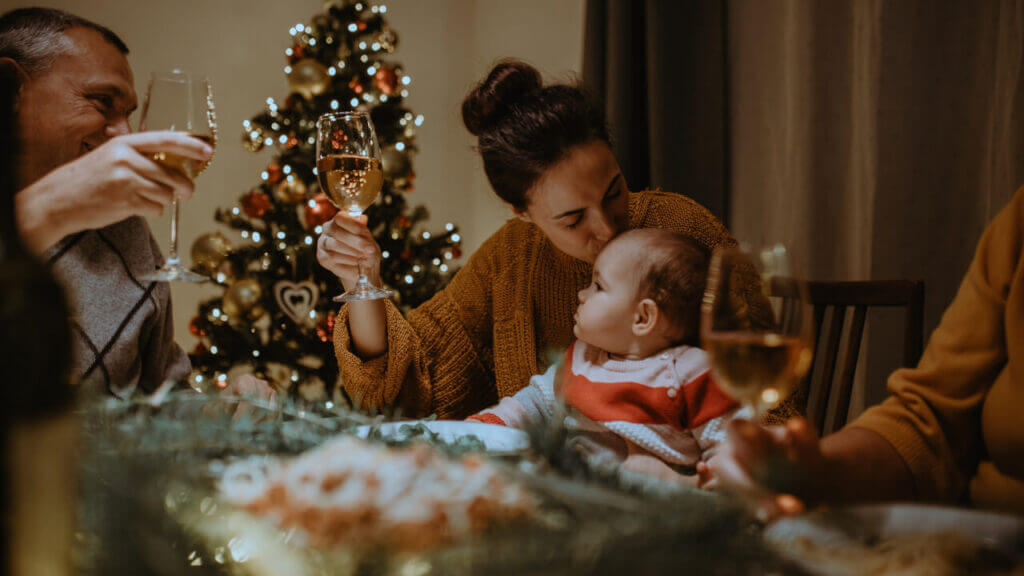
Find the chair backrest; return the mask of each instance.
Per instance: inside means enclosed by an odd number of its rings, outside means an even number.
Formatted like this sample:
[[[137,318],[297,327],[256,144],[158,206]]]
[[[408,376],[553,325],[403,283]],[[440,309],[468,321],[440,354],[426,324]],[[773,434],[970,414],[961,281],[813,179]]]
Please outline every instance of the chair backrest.
[[[924,285],[922,281],[897,280],[889,281],[833,282],[811,281],[807,283],[808,296],[813,307],[815,338],[815,360],[805,377],[808,396],[807,417],[823,435],[833,432],[844,426],[847,419],[855,374],[867,313],[869,307],[905,307],[903,366],[915,366],[921,356],[923,345],[923,323]],[[788,278],[774,278],[770,287],[770,296],[786,300],[796,296],[796,284]],[[841,339],[848,320],[849,326],[843,362],[839,363]],[[836,411],[829,427],[825,428],[829,403],[835,397]],[[827,333],[822,331],[828,309],[833,311]],[[852,315],[847,314],[847,308],[852,308]],[[818,362],[823,364],[819,370]]]

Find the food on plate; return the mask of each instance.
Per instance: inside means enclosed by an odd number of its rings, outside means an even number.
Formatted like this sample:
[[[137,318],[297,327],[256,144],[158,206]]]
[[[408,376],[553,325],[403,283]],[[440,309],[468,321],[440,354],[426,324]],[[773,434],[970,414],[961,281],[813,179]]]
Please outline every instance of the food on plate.
[[[501,522],[532,517],[538,508],[535,498],[519,484],[503,476],[500,469],[492,463],[476,456],[450,458],[427,445],[393,448],[347,436],[341,436],[294,458],[277,460],[249,459],[228,466],[220,480],[220,493],[226,502],[272,520],[283,528],[301,528],[311,545],[325,547],[344,542],[372,544],[387,544],[409,549],[419,549],[451,541],[470,534],[480,533]]]

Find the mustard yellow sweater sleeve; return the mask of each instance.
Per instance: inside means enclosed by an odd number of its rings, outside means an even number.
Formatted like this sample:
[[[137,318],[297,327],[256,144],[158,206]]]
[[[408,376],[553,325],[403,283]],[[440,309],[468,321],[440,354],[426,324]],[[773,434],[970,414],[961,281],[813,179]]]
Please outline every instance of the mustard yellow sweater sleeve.
[[[348,319],[348,306],[343,307],[336,321],[334,343],[343,387],[358,407],[369,410],[397,406],[407,414],[423,416],[434,413],[443,418],[462,415],[465,406],[487,405],[496,401],[492,386],[485,385],[493,380],[493,355],[490,347],[492,325],[491,281],[495,276],[493,269],[500,252],[501,236],[500,230],[480,247],[443,290],[404,317],[390,301],[386,302],[388,351],[380,357],[364,360],[352,352]]]
[[[986,453],[982,432],[981,414],[986,395],[1007,364],[1007,347],[1005,317],[1007,298],[1020,261],[1024,218],[1024,193],[1022,189],[996,217],[983,234],[973,260],[957,294],[934,331],[917,367],[901,369],[890,375],[888,386],[891,396],[882,404],[869,409],[851,425],[874,430],[888,440],[898,452],[912,474],[918,498],[926,500],[955,500],[963,497],[969,482]]]

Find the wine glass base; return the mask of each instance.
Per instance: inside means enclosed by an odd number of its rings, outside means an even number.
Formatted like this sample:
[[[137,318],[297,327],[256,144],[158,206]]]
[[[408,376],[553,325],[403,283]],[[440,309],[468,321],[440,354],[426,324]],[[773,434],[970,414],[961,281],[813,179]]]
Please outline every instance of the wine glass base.
[[[140,278],[141,280],[148,281],[166,282],[173,281],[197,283],[208,282],[210,279],[202,275],[193,272],[185,268],[180,265],[166,265],[162,268],[155,271]]]
[[[334,302],[347,302],[373,300],[389,298],[393,294],[392,290],[377,288],[371,286],[364,289],[351,290],[333,298]]]

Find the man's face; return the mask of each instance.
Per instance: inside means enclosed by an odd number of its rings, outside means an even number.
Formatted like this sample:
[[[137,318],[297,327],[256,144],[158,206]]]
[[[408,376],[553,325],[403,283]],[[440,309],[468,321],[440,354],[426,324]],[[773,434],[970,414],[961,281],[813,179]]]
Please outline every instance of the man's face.
[[[130,132],[128,117],[138,104],[132,72],[125,56],[98,32],[87,28],[76,27],[66,30],[65,35],[71,42],[71,50],[55,59],[50,69],[36,74],[22,85],[18,98],[18,120],[22,151],[22,188],[56,168],[79,157],[102,144],[112,137]]]

